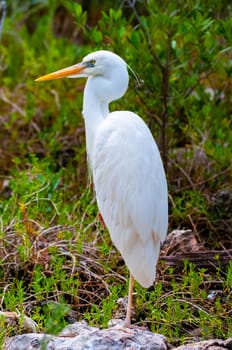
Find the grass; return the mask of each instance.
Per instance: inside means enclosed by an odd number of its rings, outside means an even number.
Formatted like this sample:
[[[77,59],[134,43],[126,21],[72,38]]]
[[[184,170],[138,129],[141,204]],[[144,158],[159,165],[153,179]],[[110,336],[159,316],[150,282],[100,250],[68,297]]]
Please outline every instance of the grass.
[[[33,155],[31,159],[33,166],[11,177],[9,184],[12,192],[9,199],[1,201],[1,217],[4,224],[1,233],[1,303],[3,310],[16,311],[22,315],[30,316],[38,324],[39,330],[56,333],[68,322],[70,311],[75,311],[75,319],[85,319],[91,324],[106,328],[110,319],[117,314],[124,318],[125,310],[117,304],[117,299],[127,296],[128,282],[128,274],[122,260],[110,241],[109,234],[103,231],[96,217],[97,213],[96,203],[93,203],[91,187],[86,187],[81,196],[72,206],[67,199],[68,194],[63,192],[65,186],[62,171],[54,173],[46,161],[40,161]],[[231,334],[231,327],[230,309],[232,293],[231,287],[232,263],[225,272],[219,267],[214,273],[201,269],[186,261],[181,271],[177,271],[173,268],[167,268],[165,264],[160,265],[160,274],[154,287],[147,290],[136,284],[137,300],[134,320],[136,324],[148,326],[150,330],[166,335],[172,343],[178,344],[190,339],[211,337],[228,338]],[[14,331],[10,325],[3,337],[14,334]],[[213,299],[208,298],[215,290],[216,295]],[[201,203],[195,195],[196,203]],[[202,211],[206,207],[202,201]],[[184,208],[183,202],[179,207]]]
[[[59,8],[69,16],[71,11],[64,1],[54,1],[49,8],[43,0],[33,5],[28,2],[26,7],[17,11],[16,0],[9,2],[8,16],[5,21],[0,50],[1,79],[0,132],[3,151],[0,155],[0,310],[17,312],[21,315],[18,327],[10,325],[0,314],[0,344],[8,336],[23,332],[23,316],[29,316],[37,323],[39,331],[57,333],[71,319],[86,319],[90,324],[105,328],[112,317],[126,315],[122,303],[116,302],[127,295],[128,285],[128,272],[120,255],[113,246],[108,233],[102,229],[97,218],[97,208],[89,178],[86,162],[84,126],[81,114],[82,96],[84,82],[70,79],[51,82],[43,85],[33,83],[36,77],[77,62],[88,52],[101,48],[111,49],[122,55],[145,82],[139,90],[136,86],[136,82],[131,79],[130,88],[124,99],[114,103],[111,109],[123,109],[136,110],[147,121],[159,142],[161,117],[165,106],[163,92],[168,88],[168,121],[166,130],[169,149],[167,166],[170,198],[170,218],[169,232],[178,227],[191,229],[205,249],[231,249],[231,205],[230,148],[231,140],[230,123],[231,108],[229,89],[231,78],[228,31],[231,27],[227,19],[223,17],[218,21],[211,21],[203,16],[213,16],[214,7],[202,14],[201,4],[192,10],[191,21],[186,22],[184,8],[175,16],[175,11],[168,14],[171,4],[161,11],[154,2],[155,10],[147,13],[147,18],[139,13],[141,22],[135,25],[135,17],[125,17],[122,10],[109,10],[101,14],[97,24],[86,23],[88,17],[79,4],[75,5],[76,30],[80,34],[62,32],[62,35],[56,36],[59,25]],[[147,290],[136,284],[137,302],[133,320],[136,324],[145,325],[153,331],[163,333],[173,345],[192,340],[216,337],[224,338],[231,337],[232,263],[225,267],[216,258],[214,267],[201,268],[185,261],[182,266],[170,267],[161,257],[156,284]],[[147,45],[146,35],[157,50],[158,62],[171,68],[168,87],[162,85],[162,70]],[[165,61],[167,46],[166,37],[167,27],[173,35],[170,61]],[[206,57],[201,58],[197,54],[198,42],[204,39]],[[215,91],[215,98],[211,99],[205,88],[209,86]],[[192,57],[196,58],[191,75],[189,64]],[[221,42],[229,50],[222,52]],[[160,10],[159,18],[151,15]],[[141,59],[137,52],[146,52]],[[193,31],[191,25],[201,29]],[[155,33],[149,32],[150,26]]]
[[[17,250],[12,258],[9,253],[2,263],[2,276],[6,279],[7,275],[11,274],[7,285],[2,292],[1,299],[5,310],[18,312],[22,315],[29,315],[38,324],[39,329],[53,334],[58,332],[67,322],[71,309],[77,319],[85,319],[91,324],[106,328],[110,319],[119,312],[124,316],[126,311],[117,304],[118,299],[127,295],[128,284],[126,270],[117,252],[111,251],[112,247],[108,240],[98,228],[96,233],[89,229],[89,237],[80,237],[77,227],[49,227],[49,234],[47,229],[39,229],[35,238],[29,231],[25,232],[25,220],[20,227],[8,227],[8,237],[18,238]],[[232,264],[229,264],[227,271],[223,273],[220,267],[212,273],[203,268],[199,269],[192,263],[185,261],[181,271],[160,264],[160,274],[155,285],[147,290],[136,284],[136,306],[134,318],[134,322],[139,325],[146,325],[153,331],[166,335],[172,343],[179,344],[187,340],[199,338],[226,338],[232,336],[231,327],[230,309],[232,293],[231,286]],[[10,326],[7,330],[7,335],[11,335],[13,331]],[[15,268],[12,262],[16,260]],[[20,240],[24,245],[18,244]]]
[[[3,310],[18,311],[22,315],[29,315],[37,322],[40,330],[58,332],[66,322],[71,309],[75,311],[77,319],[85,319],[92,324],[105,327],[118,309],[117,300],[127,295],[128,283],[126,269],[119,255],[112,246],[108,233],[103,232],[96,218],[97,212],[96,204],[91,203],[92,191],[88,186],[75,204],[75,213],[70,210],[70,203],[64,200],[62,180],[62,172],[53,174],[46,161],[40,161],[33,155],[32,159],[33,167],[22,172],[10,180],[11,195],[8,201],[1,201],[2,220],[9,223],[4,226],[1,236],[2,253],[1,260],[2,291],[1,296]],[[231,337],[229,312],[230,314],[232,263],[224,273],[219,267],[213,274],[204,269],[199,269],[186,261],[180,272],[161,264],[161,271],[155,286],[146,290],[136,285],[137,301],[134,321],[140,325],[146,325],[153,331],[162,333],[175,343],[182,343],[186,338],[193,339],[197,330],[199,337]],[[217,292],[215,298],[211,300],[209,296],[213,291]],[[7,331],[8,335],[12,334],[11,326]],[[122,308],[121,316],[126,312]]]

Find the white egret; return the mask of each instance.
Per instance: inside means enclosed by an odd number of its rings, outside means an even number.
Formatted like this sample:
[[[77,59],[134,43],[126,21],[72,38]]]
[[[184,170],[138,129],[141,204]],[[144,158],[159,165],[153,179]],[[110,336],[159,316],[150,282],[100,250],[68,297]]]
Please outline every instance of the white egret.
[[[152,285],[155,279],[157,262],[160,249],[160,244],[166,236],[168,223],[168,196],[166,178],[159,151],[148,127],[138,115],[129,111],[119,111],[109,112],[109,103],[122,97],[127,89],[129,80],[127,66],[124,60],[117,55],[109,51],[100,50],[89,54],[80,63],[46,75],[35,80],[43,81],[67,77],[71,78],[88,77],[84,90],[83,113],[85,124],[87,153],[92,173],[98,207],[105,224],[109,231],[112,241],[120,252],[130,272],[128,302],[125,325],[129,326],[131,321],[132,291],[133,291],[134,277],[144,288]]]

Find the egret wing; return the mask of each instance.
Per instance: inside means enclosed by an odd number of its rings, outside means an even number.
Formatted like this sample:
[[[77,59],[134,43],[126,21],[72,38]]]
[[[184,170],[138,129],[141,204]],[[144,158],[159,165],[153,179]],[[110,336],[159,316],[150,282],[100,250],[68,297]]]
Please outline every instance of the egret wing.
[[[94,142],[93,167],[93,177],[99,209],[115,245],[121,253],[132,274],[144,286],[152,285],[155,277],[155,267],[160,247],[160,241],[163,241],[167,231],[168,212],[167,201],[167,187],[165,175],[159,151],[147,126],[136,114],[129,112],[112,112],[102,123],[96,134]]]

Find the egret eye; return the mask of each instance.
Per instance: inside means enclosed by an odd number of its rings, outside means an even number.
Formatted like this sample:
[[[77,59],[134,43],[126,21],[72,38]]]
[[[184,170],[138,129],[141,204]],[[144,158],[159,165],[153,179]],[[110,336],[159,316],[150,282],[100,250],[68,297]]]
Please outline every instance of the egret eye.
[[[96,60],[92,59],[86,63],[88,67],[94,67],[96,62]]]

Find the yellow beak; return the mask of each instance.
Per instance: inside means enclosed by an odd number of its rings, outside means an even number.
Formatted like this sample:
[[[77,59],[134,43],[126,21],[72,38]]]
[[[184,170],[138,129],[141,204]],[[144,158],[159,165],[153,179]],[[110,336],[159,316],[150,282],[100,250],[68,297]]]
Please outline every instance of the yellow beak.
[[[65,77],[68,77],[76,75],[81,74],[86,67],[86,66],[81,63],[75,65],[59,70],[54,72],[40,77],[35,80],[36,81],[45,81],[57,79]]]

